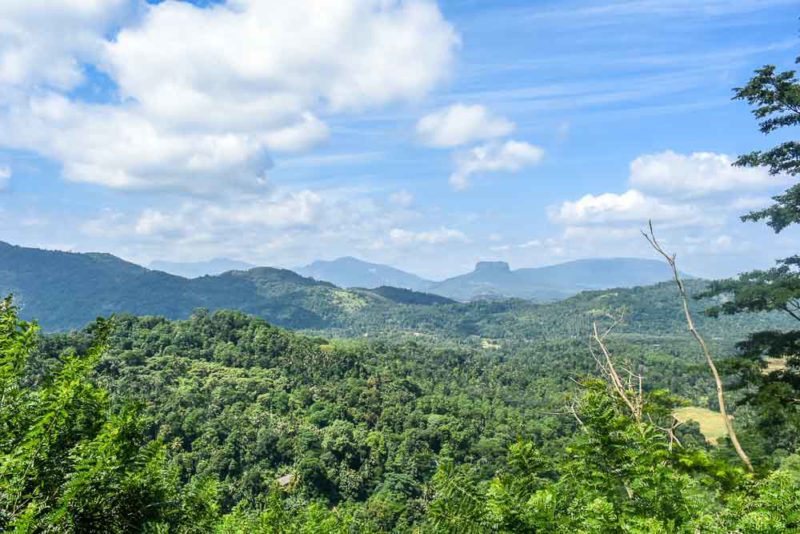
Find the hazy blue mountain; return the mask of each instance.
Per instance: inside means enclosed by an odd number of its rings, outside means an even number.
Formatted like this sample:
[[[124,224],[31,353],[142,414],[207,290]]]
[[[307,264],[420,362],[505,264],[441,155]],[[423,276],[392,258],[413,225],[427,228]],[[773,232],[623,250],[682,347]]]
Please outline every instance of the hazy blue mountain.
[[[672,278],[672,272],[664,261],[656,259],[626,258],[610,258],[606,259],[584,259],[538,268],[520,269],[514,272],[524,277],[529,283],[554,288],[564,288],[575,293],[585,290],[603,289],[615,287],[630,287],[655,284]]]
[[[346,257],[330,261],[318,261],[297,270],[300,274],[343,287],[377,288],[387,286],[420,291],[462,301],[480,299],[519,298],[546,301],[565,298],[586,290],[647,285],[670,279],[668,267],[662,262],[657,260],[630,258],[592,259],[579,260],[543,267],[512,270],[507,263],[499,261],[478,262],[474,271],[438,282],[431,281],[390,266],[366,262],[352,257]]]
[[[63,330],[80,327],[97,317],[120,313],[140,315],[157,315],[175,319],[188,317],[196,308],[219,309],[234,309],[260,316],[277,325],[293,328],[323,328],[348,322],[353,314],[362,313],[367,316],[412,302],[416,305],[431,305],[449,301],[440,297],[391,288],[375,292],[366,289],[346,290],[329,283],[307,278],[289,270],[261,267],[244,271],[236,270],[217,275],[190,279],[142,267],[108,254],[53,251],[15,246],[0,241],[0,295],[13,294],[24,318],[37,319],[45,330]]]
[[[505,262],[495,261],[490,262],[486,261],[477,263],[473,272],[453,277],[432,285],[428,290],[432,293],[463,301],[489,297],[511,297],[532,298],[538,296],[535,292],[528,290],[524,281],[520,280]]]
[[[463,301],[485,298],[502,298],[513,297],[540,300],[551,300],[568,297],[585,290],[603,289],[617,287],[628,287],[652,284],[670,279],[670,272],[665,263],[655,260],[628,258],[578,260],[544,267],[512,270],[506,262],[479,262],[473,272],[448,279],[430,286],[428,292]]]
[[[108,254],[52,251],[14,246],[0,241],[0,295],[13,293],[25,317],[38,319],[46,330],[60,330],[80,327],[96,317],[124,312],[139,315],[160,315],[170,318],[187,318],[195,308],[234,309],[260,316],[275,324],[292,328],[321,329],[373,322],[377,316],[396,323],[399,317],[419,317],[424,323],[433,317],[427,307],[444,306],[436,320],[451,321],[449,313],[458,316],[460,308],[452,308],[452,299],[461,301],[513,297],[537,300],[558,300],[582,291],[653,284],[670,278],[668,268],[659,261],[636,259],[605,259],[583,260],[539,268],[511,270],[505,262],[479,262],[473,272],[436,283],[384,266],[347,259],[326,263],[340,266],[357,265],[360,270],[349,271],[352,277],[341,282],[361,288],[346,289],[283,269],[260,267],[247,270],[230,270],[221,274],[190,279],[142,267]],[[429,285],[427,293],[389,285]],[[382,281],[376,288],[363,288],[377,278]],[[356,277],[367,272],[368,279]]]
[[[344,257],[329,261],[316,261],[307,266],[297,269],[297,273],[319,280],[330,282],[341,287],[377,288],[383,286],[387,286],[422,291],[426,290],[434,283],[418,276],[387,265],[371,263],[351,257]]]
[[[150,263],[149,268],[155,270],[161,271],[187,278],[195,278],[207,275],[214,275],[233,270],[247,270],[256,267],[255,265],[240,261],[226,258],[215,258],[207,261],[189,262],[181,262],[161,261],[157,260]]]

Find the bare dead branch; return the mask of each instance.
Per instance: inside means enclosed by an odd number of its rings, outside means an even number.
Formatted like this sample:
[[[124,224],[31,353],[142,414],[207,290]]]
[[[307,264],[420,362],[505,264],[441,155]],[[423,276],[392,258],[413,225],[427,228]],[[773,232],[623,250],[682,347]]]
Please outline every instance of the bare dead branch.
[[[705,357],[714,378],[721,416],[725,422],[729,437],[737,453],[749,471],[753,472],[751,461],[739,443],[734,427],[732,419],[728,416],[725,402],[723,384],[709,349],[704,339],[696,328],[689,307],[689,302],[685,286],[676,265],[676,254],[670,254],[665,251],[655,236],[652,221],[648,221],[649,232],[642,231],[642,234],[655,251],[664,257],[671,270],[682,301],[683,309],[688,328],[700,347]]]
[[[641,422],[642,408],[641,403],[633,403],[618,374],[612,360],[611,355],[604,341],[604,336],[600,335],[596,321],[593,324],[593,337],[595,342],[600,348],[604,357],[604,362],[601,369],[608,378],[613,390],[628,407],[632,415],[637,422]]]
[[[581,428],[585,430],[585,426],[583,422],[580,418],[574,405],[575,404],[571,404],[570,407],[570,411],[578,423]]]
[[[680,447],[682,447],[682,444],[676,434],[675,431],[683,422],[680,421],[673,415],[670,427],[661,427],[656,424],[648,414],[648,418],[653,426],[667,435],[669,440],[668,450],[671,452],[673,450],[673,446],[676,444]]]

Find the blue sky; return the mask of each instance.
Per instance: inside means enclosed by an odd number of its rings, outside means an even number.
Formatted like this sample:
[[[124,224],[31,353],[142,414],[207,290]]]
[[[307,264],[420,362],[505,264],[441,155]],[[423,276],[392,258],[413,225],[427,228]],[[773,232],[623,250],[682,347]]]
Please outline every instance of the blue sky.
[[[728,163],[739,153],[773,145],[793,132],[763,137],[744,103],[731,101],[731,88],[746,82],[752,70],[768,62],[790,69],[800,52],[797,2],[782,0],[468,1],[418,2],[342,0],[336,3],[232,0],[227,3],[140,2],[124,0],[10,1],[0,6],[0,194],[0,239],[17,244],[81,251],[107,251],[143,264],[156,259],[192,261],[224,256],[259,264],[290,267],[346,255],[387,263],[435,278],[468,271],[476,260],[503,259],[518,268],[586,257],[653,256],[637,233],[650,217],[686,271],[706,276],[728,276],[797,252],[798,234],[792,229],[777,236],[762,225],[738,222],[739,214],[763,205],[788,182],[759,170],[732,169]]]

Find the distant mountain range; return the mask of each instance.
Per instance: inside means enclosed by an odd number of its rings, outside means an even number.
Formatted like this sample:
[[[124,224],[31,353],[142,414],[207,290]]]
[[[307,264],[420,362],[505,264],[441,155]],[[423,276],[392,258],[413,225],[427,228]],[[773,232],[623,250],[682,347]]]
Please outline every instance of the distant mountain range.
[[[451,278],[433,285],[427,290],[433,293],[464,301],[480,298],[507,298],[512,297],[539,300],[555,300],[574,295],[582,291],[648,285],[668,280],[672,275],[664,261],[630,258],[611,258],[578,260],[544,267],[511,270],[506,262],[479,262],[473,272]]]
[[[300,270],[311,278],[289,270],[264,267],[227,271],[219,274],[189,278],[142,267],[105,253],[75,253],[20,247],[0,242],[0,296],[12,292],[23,309],[23,316],[38,319],[47,330],[61,330],[79,327],[96,317],[122,312],[140,315],[161,315],[171,318],[187,317],[195,308],[234,309],[261,316],[278,325],[293,328],[319,329],[346,322],[356,313],[379,313],[393,306],[431,306],[478,299],[499,299],[511,297],[541,301],[562,299],[585,290],[653,284],[670,278],[668,268],[658,261],[637,259],[605,259],[583,260],[539,268],[511,270],[505,262],[479,262],[473,272],[438,282],[431,281],[391,267],[348,258],[325,262],[316,262]],[[221,267],[231,260],[215,260],[184,269],[186,274],[197,275],[201,265]]]
[[[381,286],[392,286],[427,292],[460,301],[488,298],[523,298],[543,301],[564,298],[586,290],[648,285],[670,279],[671,274],[665,263],[655,260],[628,258],[594,259],[579,260],[543,267],[512,270],[506,262],[479,262],[473,272],[436,282],[386,265],[366,262],[350,257],[329,261],[318,261],[297,271],[303,275],[344,287],[374,288]]]
[[[186,318],[197,308],[238,310],[265,318],[274,324],[290,328],[324,328],[347,321],[352,314],[366,310],[378,311],[404,304],[429,305],[453,302],[446,298],[395,288],[345,290],[327,282],[313,280],[288,270],[262,267],[191,279],[141,267],[109,254],[95,253],[75,253],[20,247],[0,242],[0,295],[13,294],[24,318],[38,320],[45,330],[66,330],[80,327],[97,317],[120,313]]]
[[[225,258],[216,258],[206,261],[190,262],[153,261],[149,265],[149,269],[156,270],[188,278],[196,278],[207,275],[217,275],[228,271],[237,270],[248,270],[257,267],[256,265],[237,260]]]
[[[363,261],[352,257],[344,257],[331,261],[316,261],[307,266],[296,269],[297,273],[319,280],[329,282],[341,287],[353,287],[374,288],[382,286],[389,286],[409,289],[417,291],[426,291],[432,286],[434,282],[390,266]]]

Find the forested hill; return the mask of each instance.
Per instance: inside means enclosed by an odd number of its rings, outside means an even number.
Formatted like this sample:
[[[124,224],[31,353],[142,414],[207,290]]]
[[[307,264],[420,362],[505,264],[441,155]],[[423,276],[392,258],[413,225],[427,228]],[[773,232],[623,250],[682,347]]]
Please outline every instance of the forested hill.
[[[278,325],[293,328],[319,329],[338,324],[365,308],[382,310],[398,303],[413,301],[417,306],[450,301],[441,297],[426,298],[409,290],[343,290],[331,284],[303,277],[289,270],[261,267],[245,271],[230,271],[219,275],[188,279],[144,268],[108,254],[74,253],[19,247],[0,242],[0,294],[14,294],[24,317],[37,320],[45,330],[63,330],[81,327],[98,316],[106,316],[116,313],[130,313],[136,315],[156,315],[175,319],[188,317],[196,308],[219,309],[234,309],[265,318]]]
[[[439,281],[431,281],[386,265],[370,263],[351,257],[347,257],[329,261],[318,261],[297,271],[303,275],[330,282],[342,287],[355,287],[376,288],[380,286],[392,286],[427,292],[462,301],[481,299],[521,298],[542,301],[550,301],[565,298],[586,290],[615,288],[654,284],[669,279],[671,275],[664,262],[649,259],[623,258],[584,259],[536,268],[511,269],[508,263],[497,261],[487,261],[477,262],[474,271]]]
[[[249,263],[225,258],[215,258],[207,261],[188,262],[154,261],[149,264],[150,269],[165,272],[187,278],[197,278],[206,275],[215,275],[234,270],[247,270],[258,266]]]
[[[656,426],[669,424],[671,406],[679,401],[658,388],[665,387],[705,407],[712,387],[706,368],[697,365],[697,346],[674,343],[662,347],[626,342],[614,345],[614,356],[646,374],[649,426],[637,426],[598,382],[575,383],[596,368],[584,338],[525,343],[525,350],[506,350],[499,344],[472,348],[422,337],[403,341],[333,340],[291,333],[235,311],[199,312],[184,322],[151,317],[119,316],[91,379],[110,394],[112,408],[137,403],[147,424],[126,427],[100,434],[99,461],[89,455],[96,449],[81,446],[65,458],[91,474],[79,479],[81,493],[75,492],[70,471],[42,470],[51,491],[41,493],[43,501],[65,486],[67,497],[86,505],[69,507],[78,522],[108,515],[137,518],[152,508],[200,524],[192,532],[498,532],[479,516],[476,528],[460,528],[485,501],[497,524],[526,506],[536,507],[530,523],[505,532],[547,531],[553,523],[590,525],[575,532],[614,532],[638,516],[657,517],[637,532],[672,532],[650,526],[679,522],[704,525],[724,521],[720,529],[686,528],[685,532],[764,532],[736,528],[745,503],[759,503],[760,496],[731,459],[728,448],[712,449],[692,422],[677,429],[682,447],[669,447]],[[26,383],[56,384],[70,393],[82,382],[65,380],[77,360],[69,355],[91,353],[91,342],[102,322],[85,331],[42,337],[24,369]],[[528,321],[537,322],[547,316],[557,325],[564,311],[598,317],[597,305],[619,303],[632,295],[624,292],[580,296]],[[776,518],[792,509],[790,480],[783,479],[763,490]],[[759,438],[757,422],[736,415],[749,445]],[[102,409],[80,397],[63,409],[69,415]],[[644,312],[668,322],[674,307],[657,305]],[[776,464],[769,449],[754,458],[763,465]],[[593,517],[598,503],[621,514]],[[454,529],[440,529],[441,522],[453,518]],[[223,520],[226,527],[216,531],[207,524]],[[540,494],[565,507],[559,513]],[[737,341],[744,333],[731,328],[728,333]],[[632,479],[636,500],[625,493]],[[138,489],[147,482],[160,492]],[[117,446],[123,439],[133,440],[134,446]],[[63,420],[82,421],[77,415]],[[162,455],[144,455],[154,449]]]
[[[24,317],[37,320],[45,330],[54,331],[80,328],[96,317],[120,313],[161,316],[172,319],[188,318],[195,309],[233,309],[261,317],[278,326],[347,336],[380,335],[433,335],[444,338],[478,337],[524,339],[559,336],[584,331],[593,317],[625,308],[630,322],[623,328],[660,333],[681,331],[684,327],[674,288],[669,283],[647,287],[589,292],[558,302],[539,304],[524,300],[486,301],[458,303],[440,296],[391,287],[371,289],[344,289],[281,269],[263,267],[189,279],[143,268],[108,254],[84,254],[39,250],[0,243],[0,294],[13,293]],[[709,321],[709,327],[721,336],[733,329],[740,331],[768,322],[760,314]],[[705,283],[693,280],[689,288],[698,293]],[[692,302],[697,313],[710,303]],[[769,320],[780,326],[784,317],[777,315]]]

